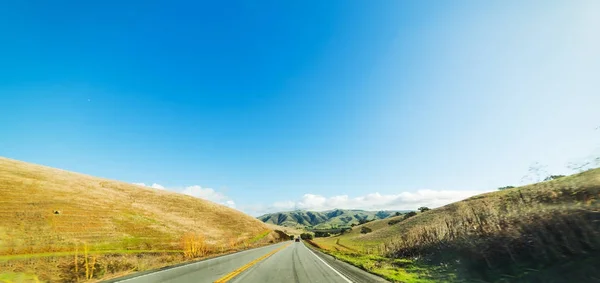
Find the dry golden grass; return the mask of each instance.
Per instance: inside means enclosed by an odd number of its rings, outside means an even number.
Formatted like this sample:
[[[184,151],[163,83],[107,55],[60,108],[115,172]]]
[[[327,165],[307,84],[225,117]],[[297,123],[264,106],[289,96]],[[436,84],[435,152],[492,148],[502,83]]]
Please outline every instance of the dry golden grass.
[[[79,245],[79,257],[82,258],[82,247],[86,245],[90,254],[178,251],[182,253],[186,249],[185,240],[190,235],[195,235],[195,240],[202,238],[203,255],[210,251],[240,249],[240,243],[247,242],[270,229],[264,223],[239,211],[208,201],[173,192],[158,190],[23,162],[0,157],[0,262],[17,258],[44,257],[44,253],[74,255],[75,247]]]
[[[301,234],[306,232],[299,229],[288,227],[281,226],[273,224],[268,223],[264,223],[272,230],[278,230],[283,232],[287,234],[288,235],[294,235],[295,237],[299,237],[300,235]]]
[[[327,250],[350,253],[379,254],[382,249],[385,240],[389,240],[389,238],[379,237],[374,238],[370,236],[381,230],[386,230],[390,229],[389,221],[402,219],[405,216],[401,215],[379,220],[375,220],[370,222],[352,227],[352,230],[341,235],[323,238],[315,238],[314,242]],[[369,227],[373,232],[366,234],[360,233],[362,227]]]
[[[600,259],[600,168],[554,180],[511,189],[483,194],[422,213],[392,225],[387,224],[393,218],[362,224],[374,231],[367,234],[360,234],[360,226],[354,227],[352,232],[345,235],[315,240],[318,245],[330,251],[357,257],[367,254],[380,256],[388,261],[418,259],[422,262],[446,266],[468,279],[494,282],[503,278],[512,278],[513,282],[545,282],[550,279],[569,280],[573,282],[585,282],[591,276],[600,275],[591,263]],[[577,268],[567,267],[576,263]]]

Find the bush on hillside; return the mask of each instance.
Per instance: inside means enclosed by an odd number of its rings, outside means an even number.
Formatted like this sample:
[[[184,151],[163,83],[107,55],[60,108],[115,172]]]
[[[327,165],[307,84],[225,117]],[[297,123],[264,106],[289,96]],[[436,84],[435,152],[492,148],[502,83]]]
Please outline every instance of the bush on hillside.
[[[361,226],[361,230],[360,233],[365,234],[372,232],[372,229],[368,227],[364,226],[362,228]]]
[[[548,181],[558,179],[565,177],[565,175],[551,175],[547,177],[544,180],[544,181]]]
[[[421,212],[429,211],[431,209],[427,207],[421,207],[417,209]]]
[[[300,235],[301,239],[306,240],[311,240],[313,239],[313,235],[310,233],[303,233]]]
[[[201,257],[207,254],[208,248],[205,238],[202,234],[189,232],[184,234],[181,238],[181,246],[183,250],[185,257],[189,259],[194,258]]]
[[[503,186],[505,187],[501,187],[497,189],[501,191],[502,190],[503,190],[515,188],[514,186]]]
[[[326,232],[316,231],[314,237],[329,237],[331,234],[328,232]]]
[[[409,218],[417,215],[417,213],[413,211],[411,211],[404,215],[404,219],[408,219]]]
[[[401,222],[403,219],[393,219],[395,220],[390,220],[388,223],[388,225],[393,225]]]

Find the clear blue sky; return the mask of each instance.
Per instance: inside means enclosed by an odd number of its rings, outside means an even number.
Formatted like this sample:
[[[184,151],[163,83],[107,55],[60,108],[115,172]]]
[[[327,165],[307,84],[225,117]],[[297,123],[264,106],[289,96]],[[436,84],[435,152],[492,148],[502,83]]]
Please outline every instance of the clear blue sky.
[[[403,209],[422,204],[434,206],[509,184],[519,184],[533,161],[545,164],[550,173],[566,173],[566,162],[583,160],[598,151],[600,132],[594,128],[600,125],[600,4],[596,1],[298,1],[247,1],[220,3],[209,1],[22,1],[0,2],[0,152],[2,156],[133,183],[159,184],[172,191],[185,191],[220,202],[233,201],[238,209],[254,214],[282,209],[341,207]]]

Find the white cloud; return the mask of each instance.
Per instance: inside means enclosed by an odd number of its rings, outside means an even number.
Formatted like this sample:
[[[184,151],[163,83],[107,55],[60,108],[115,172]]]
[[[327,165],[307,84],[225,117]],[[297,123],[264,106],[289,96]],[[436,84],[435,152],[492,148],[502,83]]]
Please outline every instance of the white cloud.
[[[228,200],[224,203],[227,207],[228,206],[232,208],[235,208],[236,206],[235,202],[232,200]]]
[[[184,189],[181,193],[210,201],[225,205],[232,208],[236,208],[235,202],[227,196],[222,193],[218,192],[211,188],[203,188],[197,185],[189,186]]]
[[[377,192],[351,198],[347,195],[340,195],[328,197],[315,194],[304,194],[299,200],[293,201],[280,201],[267,206],[263,205],[249,206],[242,208],[247,212],[253,215],[258,216],[262,214],[282,211],[297,210],[295,209],[320,211],[338,208],[343,209],[385,210],[416,210],[418,207],[425,206],[433,208],[438,207],[489,191],[461,190],[420,190],[415,192],[404,192],[397,194],[383,195]]]
[[[161,190],[167,190],[177,192],[199,198],[207,200],[227,206],[232,208],[236,208],[236,203],[227,196],[222,193],[215,190],[211,188],[203,188],[198,185],[189,186],[182,190],[178,189],[170,188],[166,188],[160,184],[154,183],[151,185],[147,185],[144,183],[132,183],[140,186],[148,187]]]
[[[228,200],[228,197],[221,193],[214,190],[215,189],[209,188],[202,188],[201,186],[195,185],[193,186],[189,186],[184,189],[181,193],[199,198],[210,200],[215,202],[219,202],[223,201]]]
[[[144,183],[133,183],[133,184],[141,186],[148,187],[161,190],[165,190],[165,187],[159,184],[155,183],[154,183],[151,185],[147,185]]]
[[[166,188],[161,185],[154,183],[149,187],[151,187],[157,189],[163,190]]]

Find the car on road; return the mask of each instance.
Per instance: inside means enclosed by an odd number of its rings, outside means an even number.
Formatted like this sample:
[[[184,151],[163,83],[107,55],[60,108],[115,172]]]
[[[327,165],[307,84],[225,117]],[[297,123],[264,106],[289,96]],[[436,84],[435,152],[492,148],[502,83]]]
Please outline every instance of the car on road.
[[[300,242],[300,240],[301,239],[297,238],[296,237],[295,242]]]

